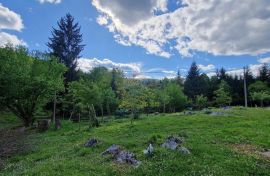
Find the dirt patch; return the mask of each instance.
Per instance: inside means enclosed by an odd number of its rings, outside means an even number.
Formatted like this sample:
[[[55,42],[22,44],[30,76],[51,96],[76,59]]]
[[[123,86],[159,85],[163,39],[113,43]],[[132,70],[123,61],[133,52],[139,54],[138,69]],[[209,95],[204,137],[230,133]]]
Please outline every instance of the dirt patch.
[[[255,156],[257,158],[263,158],[269,160],[270,160],[270,152],[269,150],[260,148],[260,147],[249,144],[234,144],[229,146],[235,151],[239,153],[242,153],[243,154]]]
[[[262,152],[261,155],[265,158],[269,160],[270,160],[270,151],[264,151],[266,152]]]
[[[4,129],[0,130],[0,170],[4,168],[5,164],[5,160],[15,155],[24,153],[30,150],[31,146],[26,142],[28,136],[24,127],[19,127],[21,128],[9,129]]]
[[[257,147],[253,145],[249,144],[234,144],[230,146],[234,149],[233,150],[239,153],[248,154],[248,155],[255,154],[259,154],[260,152],[260,148]]]

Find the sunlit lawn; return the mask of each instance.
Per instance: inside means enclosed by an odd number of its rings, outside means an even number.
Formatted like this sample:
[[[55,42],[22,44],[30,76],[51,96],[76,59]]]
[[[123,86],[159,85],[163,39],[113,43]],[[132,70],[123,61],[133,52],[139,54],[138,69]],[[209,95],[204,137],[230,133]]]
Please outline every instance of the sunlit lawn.
[[[68,121],[63,122],[63,128],[57,131],[51,130],[44,133],[31,132],[31,142],[36,145],[34,150],[23,155],[14,156],[8,160],[5,169],[0,171],[0,175],[91,175],[147,175],[151,176],[160,175],[164,176],[181,175],[263,175],[270,175],[270,160],[261,156],[259,153],[265,149],[270,149],[270,110],[260,109],[247,109],[235,108],[231,110],[224,111],[231,115],[228,117],[216,117],[201,113],[195,115],[187,116],[183,115],[182,113],[144,117],[131,124],[129,119],[120,119],[105,123],[99,128],[89,129],[87,123],[76,124]],[[117,144],[122,146],[126,149],[135,153],[137,157],[142,163],[138,168],[113,162],[110,157],[102,157],[101,153],[112,144]],[[183,155],[177,152],[161,148],[160,144],[171,134],[178,136],[185,136],[185,141],[184,146],[191,150],[192,155]],[[153,157],[148,158],[144,156],[143,151],[147,146],[149,140],[155,135],[158,139],[154,146],[155,152]],[[98,139],[102,142],[94,148],[85,148],[84,144],[88,139],[94,137]]]

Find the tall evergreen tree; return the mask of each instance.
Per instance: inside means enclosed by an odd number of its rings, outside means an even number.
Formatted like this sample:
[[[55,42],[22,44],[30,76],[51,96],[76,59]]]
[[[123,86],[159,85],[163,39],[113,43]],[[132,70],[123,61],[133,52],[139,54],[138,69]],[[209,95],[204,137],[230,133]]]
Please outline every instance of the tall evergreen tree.
[[[183,86],[183,80],[181,76],[180,69],[178,69],[176,80],[175,80],[178,85]]]
[[[217,75],[220,81],[221,80],[227,81],[228,77],[228,74],[227,76],[225,68],[222,67],[220,70],[218,70],[217,74],[219,75]]]
[[[270,78],[268,65],[266,64],[262,64],[264,65],[260,68],[259,72],[259,76],[258,79],[263,82],[268,82]]]
[[[68,71],[65,74],[65,80],[66,84],[72,81],[77,80],[77,73],[76,69],[77,65],[77,60],[80,56],[80,54],[84,47],[85,46],[81,44],[83,40],[82,39],[82,35],[80,32],[80,28],[79,24],[74,22],[74,18],[71,14],[67,13],[65,17],[61,18],[58,22],[58,28],[53,28],[52,32],[52,36],[47,44],[50,50],[51,54],[58,58],[60,62],[64,64],[68,67]]]
[[[249,67],[246,67],[245,73],[245,77],[247,85],[247,86],[254,83],[255,81],[254,77]]]
[[[184,84],[184,92],[188,97],[189,98],[194,99],[197,95],[201,95],[200,72],[198,66],[197,67],[196,62],[193,62],[188,73],[186,80]]]

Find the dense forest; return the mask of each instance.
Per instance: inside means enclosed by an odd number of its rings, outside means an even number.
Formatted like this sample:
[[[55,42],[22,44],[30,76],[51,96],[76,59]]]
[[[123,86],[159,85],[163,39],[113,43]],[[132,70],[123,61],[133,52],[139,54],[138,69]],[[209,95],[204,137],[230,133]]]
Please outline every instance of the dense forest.
[[[172,79],[165,78],[161,80],[155,79],[146,79],[140,80],[125,77],[124,72],[118,68],[108,69],[104,67],[97,67],[86,73],[77,69],[77,60],[84,48],[82,36],[79,25],[69,13],[58,22],[57,28],[53,28],[51,36],[47,44],[49,52],[43,53],[36,51],[29,51],[25,48],[21,47],[6,46],[0,49],[0,106],[1,110],[9,111],[13,113],[22,120],[25,126],[29,126],[34,123],[37,118],[47,116],[45,117],[63,118],[77,120],[85,118],[90,119],[92,126],[99,126],[99,121],[97,115],[101,117],[115,115],[119,117],[124,117],[130,115],[134,118],[138,118],[140,113],[162,113],[182,111],[186,109],[201,109],[212,106],[220,107],[225,106],[245,106],[245,91],[244,82],[246,83],[248,106],[265,106],[269,105],[270,97],[270,69],[266,63],[260,68],[259,75],[254,76],[247,66],[242,76],[234,76],[227,74],[224,68],[217,70],[215,76],[210,77],[200,71],[195,61],[193,62],[187,75],[178,75]]]

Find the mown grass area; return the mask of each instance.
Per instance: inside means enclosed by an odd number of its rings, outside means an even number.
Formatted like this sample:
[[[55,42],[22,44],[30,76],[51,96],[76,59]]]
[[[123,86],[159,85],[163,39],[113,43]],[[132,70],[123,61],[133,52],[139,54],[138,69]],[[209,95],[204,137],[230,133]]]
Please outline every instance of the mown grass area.
[[[186,116],[181,113],[155,116],[143,117],[131,124],[129,119],[115,120],[109,123],[104,124],[98,128],[89,129],[87,123],[76,124],[67,121],[63,122],[63,128],[57,131],[52,129],[44,133],[31,133],[33,142],[37,145],[35,150],[26,154],[14,156],[8,160],[4,169],[0,171],[0,175],[90,175],[147,175],[151,176],[156,175],[168,176],[177,175],[244,175],[270,175],[270,161],[259,154],[263,149],[270,149],[270,110],[258,109],[245,109],[235,108],[233,109],[224,111],[231,115],[228,117],[217,117],[199,113],[195,115]],[[138,168],[123,164],[118,164],[112,161],[110,157],[102,157],[101,153],[112,144],[117,144],[122,146],[126,149],[135,153],[137,157],[142,163]],[[161,148],[160,144],[171,134],[185,137],[184,146],[191,150],[192,155],[183,155],[177,152]],[[142,151],[147,147],[148,141],[156,136],[158,140],[154,145],[155,151],[154,156],[149,158],[145,157]],[[84,144],[88,139],[94,137],[98,139],[102,142],[93,148],[85,148]]]

